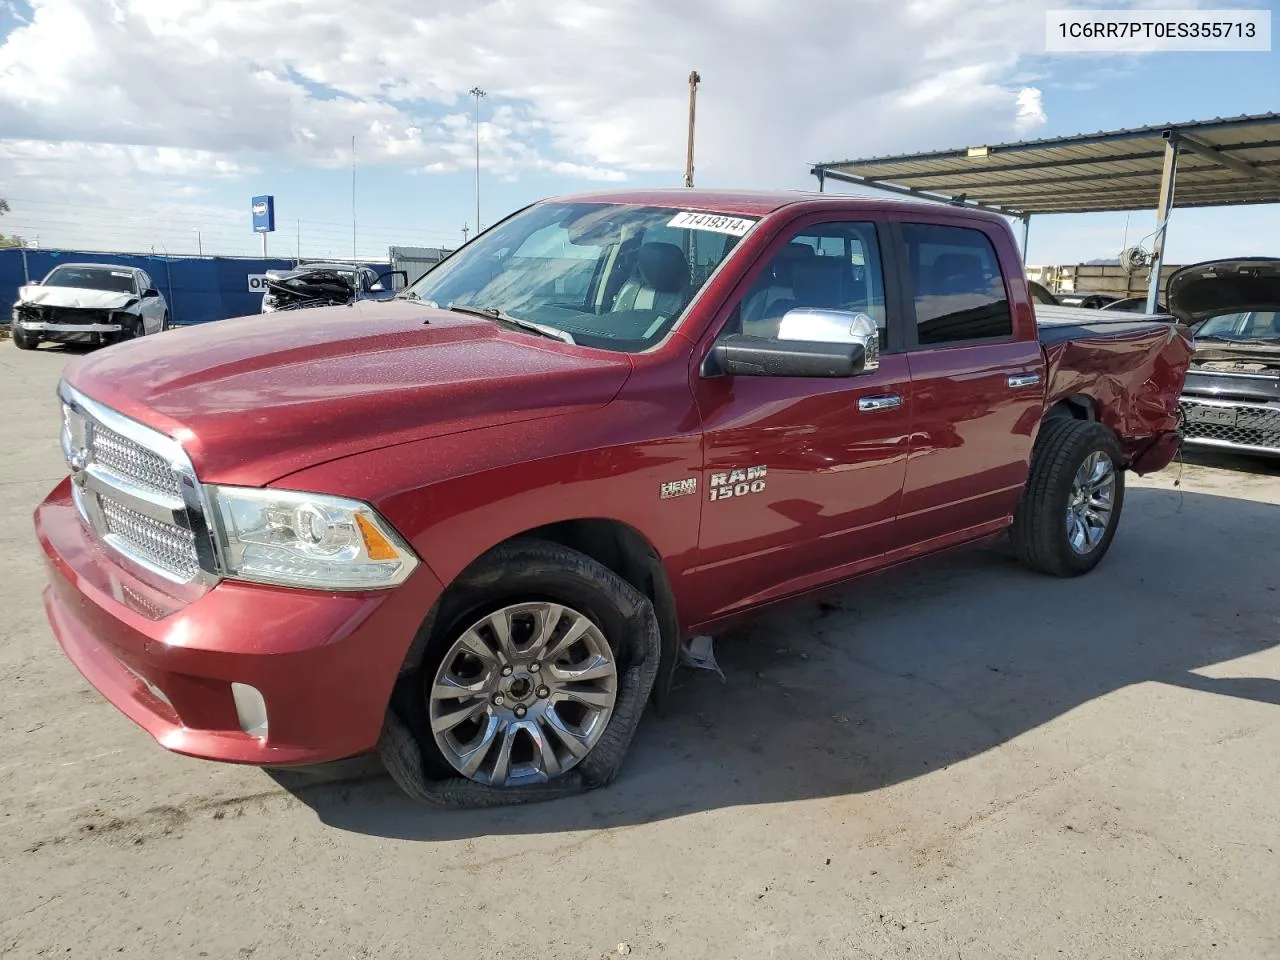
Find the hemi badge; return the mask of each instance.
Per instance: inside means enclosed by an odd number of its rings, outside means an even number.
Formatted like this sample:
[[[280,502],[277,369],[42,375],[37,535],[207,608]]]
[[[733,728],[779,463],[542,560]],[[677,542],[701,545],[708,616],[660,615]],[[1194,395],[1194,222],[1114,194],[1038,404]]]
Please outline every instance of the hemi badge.
[[[697,488],[697,477],[675,481],[665,482],[660,485],[660,499],[664,500],[696,494]]]

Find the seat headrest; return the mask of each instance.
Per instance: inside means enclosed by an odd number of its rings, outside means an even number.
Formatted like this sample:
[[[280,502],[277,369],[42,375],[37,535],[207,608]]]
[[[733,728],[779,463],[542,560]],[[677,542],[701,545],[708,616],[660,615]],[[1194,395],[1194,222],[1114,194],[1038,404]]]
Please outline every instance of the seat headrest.
[[[979,257],[975,255],[954,253],[945,253],[936,257],[930,269],[930,282],[931,292],[935,294],[947,294],[963,292],[978,291],[986,288],[987,282]]]
[[[680,293],[688,287],[690,278],[688,265],[681,248],[671,243],[659,242],[650,242],[642,245],[639,251],[637,265],[642,278],[647,286],[660,293]]]
[[[840,303],[846,275],[852,273],[847,260],[834,257],[816,257],[806,262],[796,264],[793,272],[794,290],[797,301],[806,306],[832,307]]]
[[[797,242],[789,242],[780,252],[780,256],[793,260],[810,259],[816,257],[816,252],[813,246],[805,243]]]

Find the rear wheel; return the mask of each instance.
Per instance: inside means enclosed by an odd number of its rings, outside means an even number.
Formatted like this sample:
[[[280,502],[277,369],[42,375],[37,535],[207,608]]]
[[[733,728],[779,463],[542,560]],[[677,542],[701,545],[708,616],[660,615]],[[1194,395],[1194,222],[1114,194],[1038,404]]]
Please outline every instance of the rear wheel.
[[[1108,551],[1116,531],[1124,500],[1123,456],[1114,433],[1100,423],[1061,418],[1045,421],[1035,444],[1029,478],[1014,519],[1011,539],[1021,561],[1031,569],[1062,577],[1076,576],[1092,570]]]
[[[25,331],[15,324],[11,328],[12,338],[16,347],[21,350],[32,350],[36,349],[40,341],[39,336]]]
[[[504,545],[474,565],[442,600],[420,660],[402,679],[397,689],[395,708],[415,735],[426,773],[436,779],[462,777],[490,787],[505,788],[551,782],[579,764],[599,745],[613,715],[624,665],[619,652],[627,632],[629,602],[618,593],[619,578],[591,558],[556,544],[532,540]]]

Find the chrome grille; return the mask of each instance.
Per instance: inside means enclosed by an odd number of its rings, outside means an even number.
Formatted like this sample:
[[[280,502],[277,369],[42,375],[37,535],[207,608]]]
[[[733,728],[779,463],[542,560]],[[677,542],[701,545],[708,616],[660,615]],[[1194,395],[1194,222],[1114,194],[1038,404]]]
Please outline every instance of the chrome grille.
[[[1183,397],[1180,403],[1184,417],[1183,433],[1187,442],[1208,445],[1280,452],[1280,406],[1260,404],[1235,403],[1227,401],[1204,401]],[[1206,414],[1220,418],[1217,422],[1200,418]]]
[[[87,525],[113,550],[154,573],[180,583],[216,581],[213,539],[207,525],[201,486],[181,445],[171,438],[124,417],[63,385],[60,390],[64,405],[63,445],[71,470],[76,504]]]
[[[153,519],[103,495],[99,500],[105,521],[106,541],[118,540],[124,551],[185,580],[193,579],[200,572],[194,534],[189,530]]]
[[[145,489],[180,499],[182,495],[181,481],[165,458],[100,424],[93,424],[88,433],[88,448],[91,459],[119,477]]]

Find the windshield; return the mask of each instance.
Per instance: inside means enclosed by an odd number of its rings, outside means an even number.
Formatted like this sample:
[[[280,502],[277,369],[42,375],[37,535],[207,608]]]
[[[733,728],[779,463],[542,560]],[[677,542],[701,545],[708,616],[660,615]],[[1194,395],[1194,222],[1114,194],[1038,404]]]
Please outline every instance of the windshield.
[[[1195,333],[1196,339],[1207,339],[1233,341],[1238,340],[1259,340],[1280,342],[1280,312],[1251,311],[1213,317],[1204,322]]]
[[[114,270],[107,268],[94,268],[67,266],[58,266],[46,277],[42,285],[47,286],[67,287],[126,293],[136,293],[132,273],[127,270]]]
[[[644,350],[658,341],[672,328],[696,292],[757,220],[752,218],[688,212],[677,208],[595,203],[550,203],[533,206],[490,230],[418,280],[398,296],[422,299],[442,308],[454,305],[491,310],[570,334],[576,343],[629,352]]]

